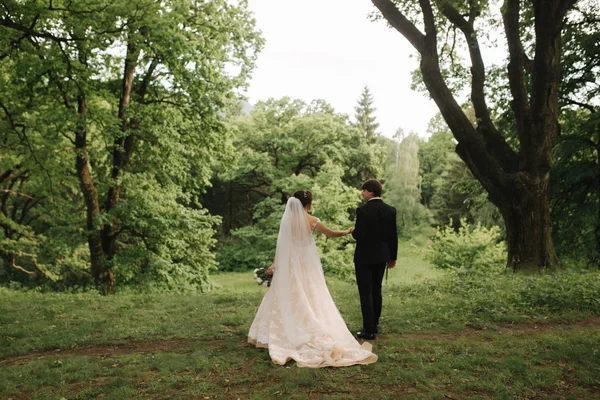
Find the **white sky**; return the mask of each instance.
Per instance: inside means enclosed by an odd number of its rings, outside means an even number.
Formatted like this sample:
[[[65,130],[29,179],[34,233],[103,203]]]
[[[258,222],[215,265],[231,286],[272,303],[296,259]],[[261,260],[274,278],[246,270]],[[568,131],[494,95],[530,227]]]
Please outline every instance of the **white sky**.
[[[370,22],[367,15],[375,8],[369,0],[249,0],[249,8],[254,14],[266,44],[259,56],[257,66],[246,94],[252,104],[262,100],[287,96],[309,102],[315,99],[323,99],[329,103],[339,112],[354,116],[354,108],[364,86],[369,86],[374,99],[377,120],[380,124],[379,132],[391,138],[399,126],[407,132],[413,131],[424,138],[428,122],[438,110],[433,101],[410,89],[411,73],[417,66],[416,52],[399,32],[387,27],[384,21]]]

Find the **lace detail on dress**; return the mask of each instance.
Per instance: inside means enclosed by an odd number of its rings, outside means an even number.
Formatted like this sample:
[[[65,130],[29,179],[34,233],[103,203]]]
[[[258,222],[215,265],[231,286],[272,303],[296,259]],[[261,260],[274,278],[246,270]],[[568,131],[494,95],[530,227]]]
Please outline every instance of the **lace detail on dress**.
[[[318,223],[321,223],[321,220],[317,218],[317,220],[315,221],[311,227],[311,231],[314,231]]]

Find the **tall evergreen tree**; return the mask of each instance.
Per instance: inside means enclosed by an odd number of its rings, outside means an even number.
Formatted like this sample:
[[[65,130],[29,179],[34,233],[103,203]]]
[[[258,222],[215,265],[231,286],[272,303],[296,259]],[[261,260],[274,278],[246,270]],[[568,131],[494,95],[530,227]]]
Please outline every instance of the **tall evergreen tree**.
[[[378,134],[377,129],[379,127],[379,123],[375,122],[376,119],[374,115],[376,108],[373,107],[373,98],[368,86],[365,86],[358,101],[358,104],[355,108],[356,125],[361,131],[367,139],[370,144]]]

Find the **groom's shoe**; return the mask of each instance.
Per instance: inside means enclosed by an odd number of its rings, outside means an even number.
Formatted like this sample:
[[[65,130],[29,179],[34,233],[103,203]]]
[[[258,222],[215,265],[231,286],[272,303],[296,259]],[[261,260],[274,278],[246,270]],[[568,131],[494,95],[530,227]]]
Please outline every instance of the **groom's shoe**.
[[[369,340],[374,340],[376,339],[376,335],[375,333],[371,333],[364,331],[360,331],[356,333],[357,337],[362,339]]]

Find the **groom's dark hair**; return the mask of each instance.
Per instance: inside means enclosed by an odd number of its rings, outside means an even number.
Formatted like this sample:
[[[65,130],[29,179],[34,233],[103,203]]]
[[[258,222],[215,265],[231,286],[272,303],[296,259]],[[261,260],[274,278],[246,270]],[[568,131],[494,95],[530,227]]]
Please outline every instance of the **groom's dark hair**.
[[[301,201],[303,207],[305,207],[310,204],[312,203],[312,194],[310,191],[306,190],[297,190],[293,195],[293,196]]]
[[[380,182],[378,180],[374,179],[370,179],[366,181],[363,184],[361,189],[366,190],[373,193],[375,197],[380,197],[382,192],[382,186]]]

